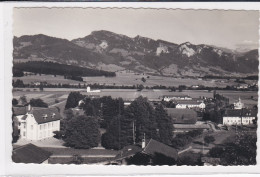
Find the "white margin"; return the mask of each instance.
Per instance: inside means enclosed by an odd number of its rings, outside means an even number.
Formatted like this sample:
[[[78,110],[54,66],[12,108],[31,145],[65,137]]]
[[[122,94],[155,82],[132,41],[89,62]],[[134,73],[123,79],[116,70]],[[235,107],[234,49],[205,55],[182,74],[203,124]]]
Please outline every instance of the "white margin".
[[[191,175],[222,174],[243,174],[241,173],[253,174],[260,173],[259,147],[257,151],[258,153],[257,159],[258,165],[254,166],[225,167],[221,166],[215,167],[195,167],[183,166],[179,167],[175,166],[157,166],[153,167],[127,166],[111,166],[89,165],[54,165],[46,164],[48,165],[24,164],[16,164],[11,162],[11,152],[12,148],[11,143],[11,101],[12,95],[11,91],[12,69],[11,71],[12,63],[12,37],[13,39],[12,30],[12,7],[54,7],[52,6],[60,7],[100,7],[104,8],[109,7],[156,8],[169,8],[192,9],[208,9],[239,10],[260,10],[260,3],[236,2],[227,2],[197,3],[191,2],[163,3],[157,2],[149,3],[147,2],[143,3],[139,2],[135,3],[123,2],[111,2],[107,3],[99,2],[82,3],[68,2],[51,3],[27,2],[6,2],[1,4],[0,5],[0,26],[3,32],[0,38],[1,45],[0,55],[1,59],[0,72],[1,106],[0,104],[1,111],[0,136],[1,140],[0,149],[1,154],[0,161],[0,175],[17,175],[22,176],[49,175],[107,175],[112,175],[116,176],[127,175],[156,175],[187,174]],[[259,140],[256,145],[260,147]],[[259,134],[259,128],[258,130],[258,136]],[[2,22],[2,17],[4,21]]]

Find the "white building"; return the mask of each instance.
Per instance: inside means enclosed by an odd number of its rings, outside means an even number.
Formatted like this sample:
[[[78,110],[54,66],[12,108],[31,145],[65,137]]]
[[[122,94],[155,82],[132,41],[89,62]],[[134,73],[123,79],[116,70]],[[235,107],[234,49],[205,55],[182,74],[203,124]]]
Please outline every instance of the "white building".
[[[53,137],[53,132],[56,131],[60,131],[60,122],[61,116],[56,108],[31,108],[29,105],[25,115],[20,115],[16,116],[18,120],[19,123],[18,128],[20,131],[20,137],[21,139],[37,141],[37,140],[41,140],[47,138]]]
[[[248,125],[253,124],[253,120],[255,120],[257,115],[257,111],[255,110],[241,109],[237,109],[235,110],[226,110],[226,111],[223,117],[223,125]]]
[[[176,95],[178,96],[174,95],[164,95],[163,97],[163,101],[170,102],[168,101],[181,100],[192,100],[192,98],[190,96],[186,95]]]
[[[197,101],[193,100],[179,100],[181,101],[177,101],[176,104],[176,108],[179,109],[183,109],[190,108],[188,109],[194,108],[205,109],[206,106],[204,102]]]
[[[240,97],[239,98],[238,102],[235,102],[234,105],[234,109],[240,109],[244,108],[244,103],[242,103]]]
[[[102,91],[100,90],[91,90],[91,89],[88,85],[87,90],[87,92],[90,93],[98,93]]]

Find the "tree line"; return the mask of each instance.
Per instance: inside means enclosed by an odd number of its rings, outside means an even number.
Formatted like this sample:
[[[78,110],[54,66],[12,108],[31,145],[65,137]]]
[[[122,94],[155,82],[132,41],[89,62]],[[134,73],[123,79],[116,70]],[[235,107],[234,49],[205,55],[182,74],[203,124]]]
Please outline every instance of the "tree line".
[[[93,76],[97,76],[114,77],[116,76],[115,72],[111,72],[100,70],[85,68],[72,65],[68,65],[64,64],[50,62],[38,61],[31,61],[27,62],[19,63],[14,63],[13,70],[13,75],[18,77],[23,75],[20,73],[25,71],[40,74],[44,74],[70,76],[78,76],[82,77]]]

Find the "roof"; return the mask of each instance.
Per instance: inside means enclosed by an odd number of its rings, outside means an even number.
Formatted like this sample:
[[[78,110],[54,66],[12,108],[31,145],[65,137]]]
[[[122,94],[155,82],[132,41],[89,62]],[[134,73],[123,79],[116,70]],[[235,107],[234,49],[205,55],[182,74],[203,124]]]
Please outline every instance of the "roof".
[[[44,123],[58,120],[62,119],[61,115],[60,114],[57,109],[58,108],[52,107],[54,108],[32,108],[32,110],[28,113],[33,114],[33,115],[37,123],[40,124]],[[43,116],[43,115],[47,115],[45,119]],[[56,114],[53,116],[51,115]]]
[[[195,124],[197,121],[197,114],[194,110],[190,109],[182,109],[170,108],[166,108],[166,110],[169,116],[172,118],[173,122],[173,123],[178,124]]]
[[[142,151],[142,148],[136,145],[130,145],[126,146],[122,149],[121,149],[119,154],[115,157],[116,160],[123,159],[134,155]]]
[[[26,144],[28,145],[21,146],[13,150],[12,157],[13,162],[18,163],[41,163],[48,159],[52,153],[49,152],[43,149],[32,144]]]
[[[178,104],[185,104],[194,105],[198,105],[204,102],[196,100],[195,100],[179,100],[175,102]]]
[[[184,97],[192,98],[188,95],[163,95],[163,97],[177,97],[186,98]]]
[[[256,117],[257,115],[257,110],[251,109],[229,109],[225,111],[224,117]]]
[[[207,124],[198,124],[200,125],[192,124],[174,124],[174,129],[210,129],[210,126]]]
[[[27,112],[27,108],[24,106],[20,107],[13,107],[13,114],[17,116],[20,115],[25,115]]]
[[[165,155],[165,156],[173,158],[175,160],[177,160],[178,156],[178,154],[177,150],[169,146],[155,140],[151,139],[148,143],[146,147],[144,148],[143,153],[154,156],[156,153],[159,154]]]

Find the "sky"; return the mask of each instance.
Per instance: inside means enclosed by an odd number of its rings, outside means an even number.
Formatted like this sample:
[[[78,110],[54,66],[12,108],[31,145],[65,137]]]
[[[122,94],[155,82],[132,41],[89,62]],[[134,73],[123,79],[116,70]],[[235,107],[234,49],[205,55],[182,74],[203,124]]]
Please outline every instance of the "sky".
[[[258,11],[239,11],[209,10],[199,10],[153,9],[122,9],[80,8],[15,8],[13,16],[14,20],[13,27],[14,36],[42,34],[70,40],[87,36],[93,31],[102,30],[106,30],[132,37],[139,35],[144,37],[148,37],[156,40],[160,39],[179,44],[187,41],[196,44],[206,44],[233,49],[242,48],[258,48],[258,41],[259,15]]]

